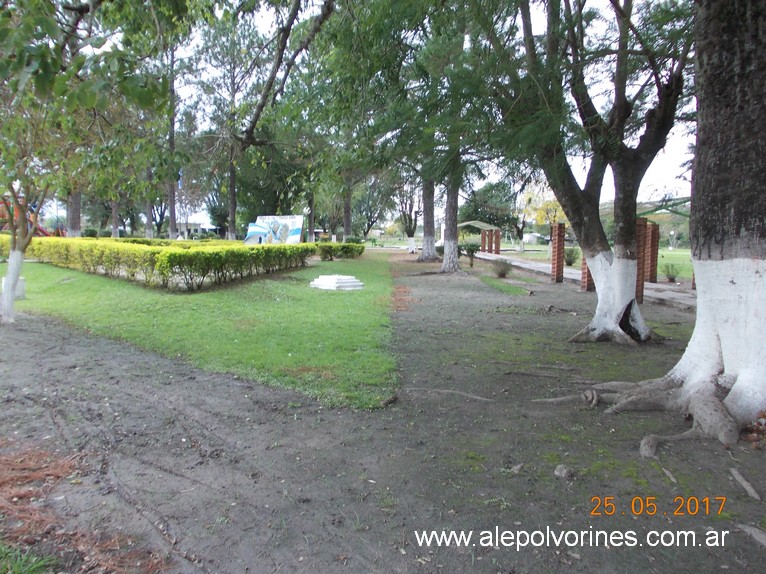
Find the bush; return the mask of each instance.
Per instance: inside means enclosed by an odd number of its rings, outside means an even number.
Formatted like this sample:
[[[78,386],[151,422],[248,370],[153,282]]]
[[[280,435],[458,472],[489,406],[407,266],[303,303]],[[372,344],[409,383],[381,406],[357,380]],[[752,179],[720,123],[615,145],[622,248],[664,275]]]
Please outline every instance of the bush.
[[[364,239],[359,237],[354,236],[352,237],[347,237],[344,241],[344,243],[360,244],[364,244]]]
[[[568,247],[564,249],[564,261],[567,266],[572,266],[579,260],[580,256],[580,250],[576,247]]]
[[[511,272],[512,268],[512,264],[509,260],[497,259],[492,262],[492,266],[495,273],[498,278],[505,278]]]
[[[317,252],[314,244],[254,246],[234,245],[224,242],[202,242],[137,239],[123,240],[80,238],[36,238],[30,245],[28,252],[42,261],[48,262],[58,266],[107,275],[164,287],[182,284],[189,290],[200,290],[208,279],[218,284],[253,276],[259,273],[305,266],[309,257]]]
[[[662,267],[663,274],[666,276],[668,282],[675,282],[678,275],[680,271],[680,267],[676,264],[672,263],[664,263]]]
[[[88,228],[81,230],[81,236],[83,237],[87,237],[94,238],[98,237],[98,230],[97,230],[93,228]]]
[[[464,253],[468,256],[469,260],[469,266],[473,268],[475,254],[481,249],[480,245],[472,242],[468,243],[462,244],[458,246],[458,256]]]
[[[321,260],[324,261],[330,261],[334,259],[334,244],[327,242],[322,242],[317,245],[318,252]]]
[[[321,260],[326,261],[330,261],[336,258],[347,258],[347,259],[359,257],[364,253],[365,247],[363,244],[353,243],[321,243],[316,246]]]

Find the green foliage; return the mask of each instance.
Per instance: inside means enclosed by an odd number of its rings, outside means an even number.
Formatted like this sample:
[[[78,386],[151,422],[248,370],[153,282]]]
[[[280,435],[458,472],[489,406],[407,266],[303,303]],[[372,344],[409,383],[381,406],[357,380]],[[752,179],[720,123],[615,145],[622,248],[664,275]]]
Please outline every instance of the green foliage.
[[[319,256],[322,261],[330,261],[334,259],[334,244],[327,242],[322,242],[317,245]]]
[[[86,228],[81,231],[81,236],[83,237],[87,237],[94,238],[98,237],[98,230],[93,228]]]
[[[567,266],[572,266],[579,260],[580,256],[580,250],[576,247],[568,247],[564,249],[564,261]]]
[[[469,259],[469,266],[473,267],[474,262],[475,254],[480,251],[481,246],[477,243],[470,242],[459,245],[459,253],[465,253]]]
[[[509,260],[501,259],[497,259],[492,261],[492,267],[495,274],[498,278],[505,278],[511,272],[512,268],[512,264]]]
[[[351,259],[361,256],[365,252],[365,247],[363,243],[329,243],[323,242],[316,245],[321,260],[326,261],[330,261],[336,258]]]
[[[88,238],[37,238],[29,248],[30,254],[41,261],[51,263],[57,266],[139,282],[149,285],[171,288],[183,286],[188,290],[199,290],[209,283],[221,284],[252,277],[259,274],[305,266],[309,257],[316,253],[314,244],[245,246],[228,242],[180,241],[137,239],[123,240],[95,240]]]
[[[667,262],[662,265],[662,271],[669,283],[670,282],[675,282],[679,274],[680,270],[680,266],[674,263]]]
[[[363,244],[364,244],[364,239],[360,237],[347,237],[344,241],[344,243]]]
[[[286,273],[262,275],[258,281],[236,283],[227,288],[207,290],[188,296],[157,289],[146,289],[137,284],[31,262],[25,266],[28,300],[17,303],[21,310],[52,315],[98,336],[116,337],[145,349],[175,358],[182,357],[200,369],[229,373],[264,384],[295,389],[330,405],[375,408],[391,395],[397,384],[395,359],[390,353],[390,311],[392,282],[387,253],[379,253],[357,259],[315,264]],[[364,289],[342,292],[313,289],[309,285],[317,276],[328,273],[352,274],[364,283]],[[0,264],[0,274],[6,265]]]
[[[528,295],[529,291],[518,285],[513,285],[494,277],[486,276],[481,276],[480,280],[484,283],[497,290],[508,295],[514,296],[523,295]]]
[[[0,571],[4,574],[45,574],[54,570],[57,561],[51,557],[38,557],[28,552],[24,552],[0,542]]]

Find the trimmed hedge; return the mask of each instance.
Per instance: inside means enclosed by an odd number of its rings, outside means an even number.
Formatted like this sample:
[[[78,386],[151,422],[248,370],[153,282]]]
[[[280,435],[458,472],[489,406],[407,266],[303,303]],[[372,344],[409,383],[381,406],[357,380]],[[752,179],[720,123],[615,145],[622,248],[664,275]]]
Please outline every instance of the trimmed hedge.
[[[334,260],[336,258],[355,258],[360,256],[364,253],[365,247],[363,244],[351,243],[319,243],[317,247],[320,258],[324,261]]]
[[[221,284],[263,273],[305,266],[309,257],[317,253],[315,244],[247,246],[222,241],[205,243],[190,241],[132,240],[46,237],[34,239],[27,250],[27,255],[57,266],[136,281],[168,288],[182,285],[189,290],[199,290],[207,283]]]

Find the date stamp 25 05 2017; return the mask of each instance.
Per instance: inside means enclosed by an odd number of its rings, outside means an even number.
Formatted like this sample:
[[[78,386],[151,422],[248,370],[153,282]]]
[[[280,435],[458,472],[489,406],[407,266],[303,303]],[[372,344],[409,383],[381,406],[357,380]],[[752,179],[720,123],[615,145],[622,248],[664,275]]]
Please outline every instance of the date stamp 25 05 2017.
[[[618,501],[615,496],[593,496],[590,500],[592,505],[589,516],[600,517],[606,517],[618,515],[641,516],[699,516],[722,515],[727,498],[723,496],[706,496],[702,497],[692,496],[677,496],[673,498],[672,503],[665,506],[659,502],[655,496],[634,496],[628,500]]]

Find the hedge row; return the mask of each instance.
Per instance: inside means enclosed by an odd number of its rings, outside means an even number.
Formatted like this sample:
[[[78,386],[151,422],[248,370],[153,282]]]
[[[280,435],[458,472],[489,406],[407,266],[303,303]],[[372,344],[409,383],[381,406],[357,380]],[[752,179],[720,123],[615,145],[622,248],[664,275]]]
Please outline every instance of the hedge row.
[[[316,244],[320,258],[324,261],[332,260],[336,258],[355,258],[360,256],[364,253],[365,247],[363,244],[351,243],[323,243]]]
[[[35,238],[27,250],[27,256],[58,266],[161,286],[165,288],[183,285],[189,290],[200,290],[206,282],[220,284],[264,273],[293,268],[306,265],[307,259],[316,253],[316,246],[312,244],[246,246],[221,242],[196,245],[191,242],[181,245],[147,241],[138,242],[119,240],[83,238],[51,238]],[[0,248],[7,250],[0,238]]]

